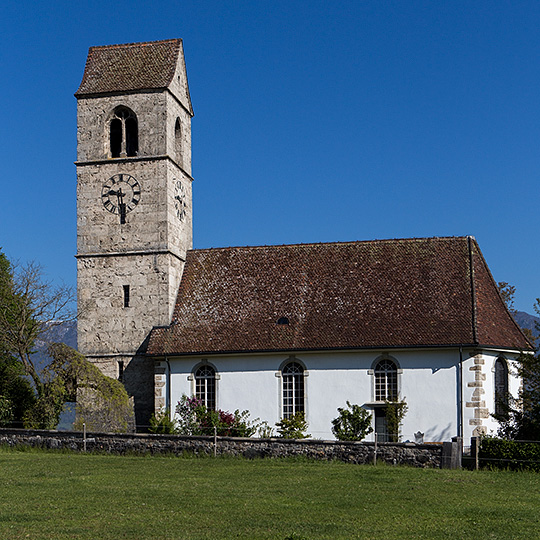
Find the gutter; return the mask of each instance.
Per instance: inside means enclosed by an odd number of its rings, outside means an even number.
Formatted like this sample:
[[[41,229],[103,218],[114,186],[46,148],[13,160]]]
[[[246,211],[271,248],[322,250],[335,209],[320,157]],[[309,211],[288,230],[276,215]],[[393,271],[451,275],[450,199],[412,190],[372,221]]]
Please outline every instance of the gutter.
[[[181,357],[204,356],[218,355],[223,356],[245,354],[267,354],[271,353],[284,354],[291,354],[327,352],[353,352],[397,350],[429,350],[452,349],[462,346],[472,348],[494,348],[498,350],[516,350],[512,348],[489,345],[482,345],[476,342],[457,344],[459,343],[434,345],[377,345],[333,347],[277,349],[249,349],[227,350],[206,350],[182,352],[155,352],[145,353],[146,356],[152,358],[163,358],[166,354],[170,357]],[[154,327],[153,329],[168,328],[170,327]],[[104,358],[110,354],[103,354]]]

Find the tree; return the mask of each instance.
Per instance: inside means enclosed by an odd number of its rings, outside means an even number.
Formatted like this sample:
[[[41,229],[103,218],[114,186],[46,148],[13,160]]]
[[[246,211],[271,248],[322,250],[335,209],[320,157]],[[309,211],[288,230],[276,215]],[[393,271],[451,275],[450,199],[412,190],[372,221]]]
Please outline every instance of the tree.
[[[51,408],[57,404],[55,395],[62,395],[62,404],[67,401],[77,401],[75,428],[82,429],[84,423],[89,431],[118,432],[134,431],[134,411],[132,399],[130,399],[122,383],[115,379],[103,375],[100,370],[74,349],[62,343],[54,343],[49,346],[49,353],[52,358],[51,364],[47,367],[45,379],[47,385],[52,382],[48,403]],[[57,423],[61,407],[56,418]]]
[[[44,393],[44,384],[31,358],[36,341],[52,326],[75,318],[75,313],[73,308],[74,294],[71,288],[63,285],[55,286],[44,280],[42,268],[35,263],[31,262],[24,266],[12,266],[2,254],[2,263],[0,271],[0,342],[6,351],[18,359],[22,363],[25,373],[32,378],[38,397]]]
[[[5,427],[10,424],[13,418],[13,414],[12,407],[10,400],[6,397],[0,394],[0,427]]]
[[[151,415],[150,422],[149,432],[159,434],[173,434],[177,433],[177,424],[175,420],[170,418],[170,413],[169,409],[163,409]]]
[[[0,406],[3,412],[0,412],[1,419],[0,426],[22,426],[26,412],[33,406],[36,400],[34,390],[31,383],[24,375],[24,370],[21,364],[18,360],[5,352],[0,355],[0,400],[2,403]]]
[[[498,435],[504,438],[519,440],[540,440],[540,354],[538,348],[534,353],[522,352],[516,360],[515,365],[516,375],[523,381],[517,398],[509,395],[502,414],[494,415],[500,424]],[[499,291],[509,310],[512,314],[516,313],[514,306],[515,287],[505,282],[498,282]],[[540,336],[540,325],[536,323],[534,332],[528,328],[522,328],[523,332],[533,345]],[[540,315],[540,299],[537,298],[533,308],[537,315]]]
[[[516,312],[514,305],[514,301],[516,289],[515,286],[511,285],[506,282],[502,281],[497,283],[498,290],[506,306],[510,313],[514,315]]]
[[[23,366],[11,352],[4,340],[0,338],[0,426],[10,425],[22,426],[24,416],[29,408],[33,406],[36,400],[34,390],[30,382],[25,376],[25,371]],[[12,293],[12,271],[10,263],[4,254],[0,250],[0,311],[6,312],[9,304],[13,302]]]
[[[500,415],[494,415],[500,424],[498,435],[504,438],[516,440],[540,440],[540,358],[538,354],[530,354],[522,353],[517,360],[517,373],[523,380],[517,399],[510,396],[504,412]]]
[[[59,382],[52,372],[39,373],[31,358],[36,343],[51,326],[74,318],[73,302],[74,296],[72,289],[65,286],[54,286],[43,279],[43,272],[40,266],[32,262],[24,266],[11,264],[0,250],[0,390],[4,398],[4,408],[9,401],[12,412],[12,421],[23,421],[27,426],[47,428],[55,427],[64,402],[59,403],[63,395]]]
[[[502,414],[493,416],[499,421],[498,435],[503,438],[518,440],[540,440],[540,353],[537,347],[536,352],[521,352],[515,363],[515,373],[522,381],[517,398],[509,395]],[[523,329],[532,344],[537,340],[540,334],[540,325],[536,322],[536,332]],[[538,297],[533,307],[535,312],[540,316],[540,300]]]

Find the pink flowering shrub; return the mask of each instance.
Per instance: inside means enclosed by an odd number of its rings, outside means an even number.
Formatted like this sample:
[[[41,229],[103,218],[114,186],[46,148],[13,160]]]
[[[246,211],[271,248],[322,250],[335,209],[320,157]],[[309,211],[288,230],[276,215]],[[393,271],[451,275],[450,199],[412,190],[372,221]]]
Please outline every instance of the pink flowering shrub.
[[[195,397],[189,397],[183,394],[181,399],[176,406],[176,419],[177,427],[176,432],[185,435],[213,435],[215,430],[219,436],[249,437],[255,434],[260,424],[256,418],[253,422],[249,419],[249,411],[246,410],[241,412],[237,409],[232,413],[228,411],[210,409],[203,404],[201,400]]]

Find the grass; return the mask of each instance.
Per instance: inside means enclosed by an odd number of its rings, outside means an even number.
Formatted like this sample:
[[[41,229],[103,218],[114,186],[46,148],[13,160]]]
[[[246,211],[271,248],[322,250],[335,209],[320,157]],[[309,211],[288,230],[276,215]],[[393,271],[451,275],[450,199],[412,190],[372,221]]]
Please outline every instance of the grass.
[[[379,467],[320,462],[280,460],[246,460],[227,458],[130,457],[17,451],[0,448],[0,538],[60,539],[171,539],[194,540],[247,539],[254,540],[294,538],[298,540],[337,539],[499,539],[540,538],[540,474],[531,472],[422,470],[402,467]]]

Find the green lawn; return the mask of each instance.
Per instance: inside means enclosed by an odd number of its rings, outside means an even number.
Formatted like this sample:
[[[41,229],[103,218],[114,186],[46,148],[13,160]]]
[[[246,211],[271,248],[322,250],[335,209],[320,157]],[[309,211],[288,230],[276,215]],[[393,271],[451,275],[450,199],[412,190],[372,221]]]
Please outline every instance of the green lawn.
[[[212,458],[130,457],[13,451],[0,448],[0,538],[61,539],[152,539],[213,540],[238,538],[254,540],[295,538],[318,539],[497,539],[540,538],[540,474],[527,472],[487,472],[424,470],[401,467],[376,467],[322,462]]]

